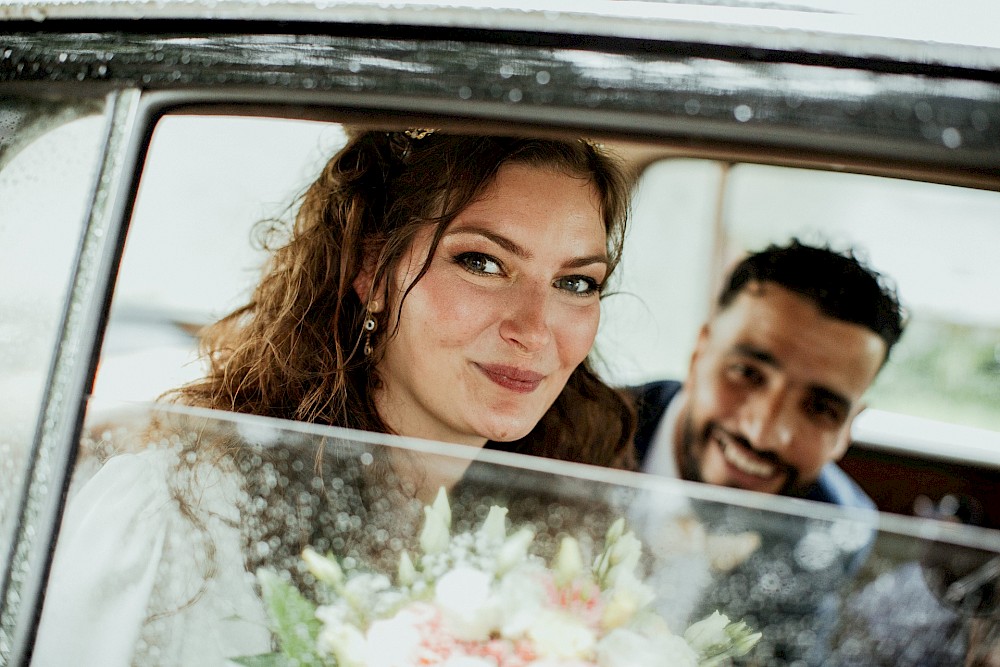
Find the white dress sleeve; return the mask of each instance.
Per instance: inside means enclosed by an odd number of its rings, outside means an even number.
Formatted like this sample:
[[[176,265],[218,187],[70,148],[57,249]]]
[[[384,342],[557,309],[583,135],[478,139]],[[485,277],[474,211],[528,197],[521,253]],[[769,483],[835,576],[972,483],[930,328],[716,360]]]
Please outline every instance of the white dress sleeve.
[[[109,460],[72,499],[65,513],[54,557],[33,654],[32,667],[163,665],[226,665],[226,658],[268,652],[270,641],[262,606],[253,588],[253,577],[244,569],[237,499],[241,489],[234,475],[208,465],[178,469],[176,455],[165,449],[117,456]],[[183,494],[177,494],[177,470],[185,471]]]

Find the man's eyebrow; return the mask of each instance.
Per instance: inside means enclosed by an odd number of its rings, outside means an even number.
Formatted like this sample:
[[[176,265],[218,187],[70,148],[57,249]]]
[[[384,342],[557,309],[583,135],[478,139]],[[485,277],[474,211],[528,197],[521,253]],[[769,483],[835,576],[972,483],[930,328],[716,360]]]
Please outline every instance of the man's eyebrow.
[[[741,355],[749,357],[767,365],[780,369],[781,365],[775,356],[767,351],[746,343],[739,343],[734,346],[733,351]]]
[[[530,250],[503,236],[485,228],[473,226],[464,226],[457,229],[449,230],[446,235],[466,234],[483,236],[497,245],[520,258],[530,260],[534,255]],[[606,253],[575,257],[563,265],[564,268],[578,268],[595,264],[609,265],[610,261]]]

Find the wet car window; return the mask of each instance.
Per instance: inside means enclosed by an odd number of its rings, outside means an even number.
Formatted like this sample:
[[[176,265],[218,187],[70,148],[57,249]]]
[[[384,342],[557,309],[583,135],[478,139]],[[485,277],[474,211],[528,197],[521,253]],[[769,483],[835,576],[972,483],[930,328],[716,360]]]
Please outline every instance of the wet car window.
[[[711,309],[721,275],[744,254],[796,237],[804,242],[854,250],[896,286],[908,314],[908,330],[866,399],[880,413],[895,413],[1000,432],[1000,307],[991,294],[1000,277],[991,249],[1000,246],[1000,194],[984,190],[829,171],[684,159],[658,161],[645,169],[638,193],[618,295],[606,302],[605,348],[622,351],[608,366],[626,384],[684,376],[698,329]],[[673,290],[678,276],[686,276],[695,289]],[[888,414],[874,418],[886,423]]]
[[[63,524],[36,643],[34,664],[64,664],[68,656],[93,655],[145,664],[215,664],[232,657],[240,664],[266,664],[277,653],[321,665],[508,664],[625,665],[712,664],[711,657],[747,653],[748,664],[907,664],[906,655],[953,665],[987,651],[974,634],[996,609],[997,544],[987,531],[810,503],[790,504],[785,499],[547,460],[220,412],[92,399],[81,449],[79,467]],[[443,498],[417,476],[396,477],[401,460],[409,470],[462,470],[461,479]]]
[[[819,169],[806,169],[699,159],[664,159],[647,166],[640,181],[617,294],[606,300],[600,345],[620,352],[609,370],[627,384],[685,377],[699,328],[711,310],[724,274],[743,254],[797,237],[804,242],[854,251],[896,287],[907,313],[908,327],[865,398],[867,407],[852,426],[854,445],[840,463],[884,511],[930,516],[940,512],[933,505],[943,503],[945,515],[957,511],[985,525],[997,527],[995,483],[1000,445],[1000,368],[997,345],[1000,340],[1000,313],[991,294],[1000,277],[990,251],[1000,243],[1000,194],[990,190]],[[676,289],[681,276],[686,289]]]
[[[0,262],[3,278],[0,282],[0,385],[0,479],[5,480],[0,486],[0,571],[6,570],[32,449],[47,379],[56,350],[75,257],[96,181],[105,130],[100,104],[84,101],[53,102],[7,97],[0,100]]]
[[[194,361],[195,343],[192,332],[240,304],[255,283],[266,254],[262,248],[271,219],[287,221],[295,199],[346,139],[340,124],[261,118],[173,116],[162,119],[155,131],[140,184],[95,385],[94,395],[131,400],[152,400],[162,392],[200,375],[201,367]]]

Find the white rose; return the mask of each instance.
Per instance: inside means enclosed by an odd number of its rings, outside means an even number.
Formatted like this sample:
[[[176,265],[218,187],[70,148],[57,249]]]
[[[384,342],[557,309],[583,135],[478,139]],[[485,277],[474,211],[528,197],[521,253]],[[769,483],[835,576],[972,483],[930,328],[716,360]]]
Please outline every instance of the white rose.
[[[577,618],[565,613],[549,610],[543,610],[537,616],[535,624],[528,630],[527,635],[534,643],[534,647],[540,658],[557,658],[568,659],[589,657],[592,653],[596,643],[594,632]]]
[[[496,667],[497,664],[495,660],[473,656],[461,655],[459,656],[452,656],[448,658],[442,663],[442,667]]]
[[[457,638],[470,641],[486,641],[497,624],[497,613],[495,605],[491,603],[490,597],[492,577],[483,571],[468,567],[459,566],[442,576],[435,584],[435,604],[441,609],[450,629]]]
[[[415,657],[423,640],[418,627],[426,621],[427,614],[425,609],[415,605],[402,610],[392,618],[376,621],[369,627],[366,639],[366,661],[362,667],[411,667],[415,662]]]
[[[602,615],[602,623],[605,628],[614,628],[624,625],[630,621],[638,611],[646,606],[655,598],[651,588],[638,579],[632,571],[622,570],[617,576],[612,587],[603,594],[607,600],[607,604]]]
[[[317,647],[321,653],[333,656],[338,667],[366,667],[367,659],[367,649],[366,638],[358,628],[346,622],[324,623],[317,639]]]
[[[729,618],[716,610],[712,615],[690,626],[684,633],[684,638],[693,649],[699,652],[703,652],[710,647],[719,644],[729,643],[730,639],[725,630],[730,623]]]
[[[545,590],[540,584],[537,569],[524,566],[508,573],[502,578],[497,586],[496,596],[498,617],[497,621],[502,638],[511,639],[519,639],[525,636],[530,628],[534,626],[545,601]]]
[[[600,640],[596,648],[598,667],[658,667],[662,665],[673,667],[697,667],[697,656],[682,638],[672,635],[662,635],[651,639],[628,629],[615,629]]]

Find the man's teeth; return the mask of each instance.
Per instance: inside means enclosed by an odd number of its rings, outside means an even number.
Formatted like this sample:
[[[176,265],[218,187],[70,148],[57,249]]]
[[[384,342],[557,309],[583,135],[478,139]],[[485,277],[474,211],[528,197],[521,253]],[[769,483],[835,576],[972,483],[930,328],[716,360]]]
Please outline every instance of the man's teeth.
[[[769,464],[753,460],[746,455],[739,447],[728,443],[721,443],[724,457],[728,462],[741,471],[751,475],[763,478],[771,477],[775,471],[774,467]]]

